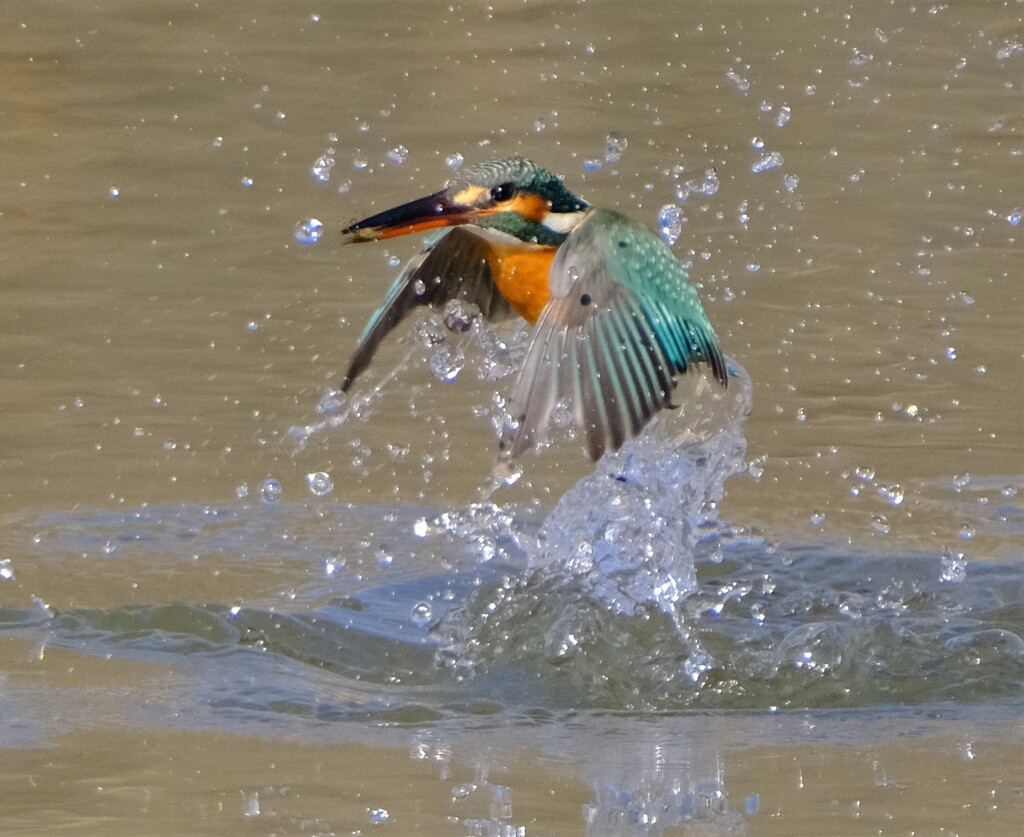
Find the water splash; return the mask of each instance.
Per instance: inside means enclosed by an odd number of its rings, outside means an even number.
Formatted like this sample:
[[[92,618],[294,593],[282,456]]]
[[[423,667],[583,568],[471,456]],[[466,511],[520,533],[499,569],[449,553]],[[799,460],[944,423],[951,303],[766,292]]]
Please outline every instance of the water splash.
[[[683,379],[691,388],[679,413],[662,413],[642,435],[602,458],[594,472],[568,491],[544,520],[533,543],[520,543],[527,555],[529,571],[482,587],[440,621],[438,659],[442,665],[464,674],[495,664],[562,666],[573,686],[593,693],[604,664],[614,659],[619,666],[631,656],[622,649],[637,644],[669,666],[653,676],[664,690],[668,682],[698,682],[717,664],[690,630],[684,604],[697,587],[695,555],[714,551],[718,533],[717,511],[727,477],[743,471],[746,445],[741,426],[751,407],[751,383],[742,367],[730,367],[730,388],[724,392],[703,378]],[[618,694],[613,702],[631,700]]]
[[[287,435],[296,452],[304,450],[312,439],[340,427],[351,420],[365,422],[374,414],[379,403],[389,396],[389,384],[419,360],[437,379],[446,383],[454,381],[471,362],[477,377],[483,380],[497,381],[514,374],[521,366],[529,340],[529,333],[521,327],[513,333],[501,328],[495,329],[481,316],[477,307],[460,300],[448,301],[442,312],[433,312],[419,316],[411,327],[416,343],[389,372],[368,388],[357,387],[346,394],[334,388],[324,392],[315,410],[325,418],[308,424],[293,426]],[[495,416],[502,411],[495,409]]]
[[[418,353],[418,348],[414,346],[394,368],[371,388],[347,394],[335,389],[328,390],[321,398],[316,409],[319,414],[325,415],[325,418],[305,425],[295,425],[289,429],[287,437],[296,452],[304,450],[311,439],[342,425],[351,419],[366,420],[373,414],[378,402],[382,399],[386,386],[405,369]]]
[[[586,580],[589,588],[600,599],[619,612],[632,613],[636,606],[652,603],[669,612],[696,587],[693,556],[701,528],[715,519],[725,479],[743,469],[745,442],[740,428],[751,407],[750,381],[743,369],[734,366],[730,389],[722,392],[703,378],[695,379],[694,394],[682,409],[683,415],[658,417],[647,432],[601,460],[592,474],[579,482],[563,496],[540,530],[540,546],[530,563],[536,567],[558,567]]]

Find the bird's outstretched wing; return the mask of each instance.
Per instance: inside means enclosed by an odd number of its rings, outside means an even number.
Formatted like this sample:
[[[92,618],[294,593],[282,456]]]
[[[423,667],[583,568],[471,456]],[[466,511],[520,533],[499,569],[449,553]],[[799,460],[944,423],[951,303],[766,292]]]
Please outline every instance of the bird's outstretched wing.
[[[488,256],[491,245],[484,234],[465,227],[458,227],[437,233],[428,240],[423,251],[409,262],[389,290],[381,306],[377,309],[364,330],[341,387],[346,392],[353,382],[369,365],[379,345],[390,331],[395,328],[410,311],[419,306],[441,307],[450,299],[462,299],[478,306],[483,316],[492,322],[511,317],[514,313],[494,284]]]
[[[715,378],[725,387],[728,373],[713,330],[685,270],[668,247],[654,234],[619,213],[601,209],[593,210],[560,247],[551,268],[550,283],[552,296],[539,318],[509,406],[510,419],[501,438],[501,457],[513,458],[547,438],[549,420],[560,403],[574,417],[577,427],[585,434],[590,457],[597,461],[607,448],[618,449],[625,440],[638,434],[657,411],[670,405],[676,374],[686,372],[694,362],[708,363]]]

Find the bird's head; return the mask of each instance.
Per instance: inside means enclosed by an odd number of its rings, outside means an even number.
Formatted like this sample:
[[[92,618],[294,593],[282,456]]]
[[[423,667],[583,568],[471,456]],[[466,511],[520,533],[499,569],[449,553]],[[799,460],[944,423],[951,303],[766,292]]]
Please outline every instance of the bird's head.
[[[341,230],[346,242],[372,241],[440,227],[468,224],[499,230],[526,242],[559,245],[582,218],[589,205],[569,191],[557,176],[525,158],[513,157],[469,166],[438,192],[369,217]]]

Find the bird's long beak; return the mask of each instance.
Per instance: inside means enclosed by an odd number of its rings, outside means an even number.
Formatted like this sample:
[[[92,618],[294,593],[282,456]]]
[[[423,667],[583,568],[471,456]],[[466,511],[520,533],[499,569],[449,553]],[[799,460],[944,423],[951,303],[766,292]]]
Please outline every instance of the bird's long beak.
[[[404,204],[369,217],[351,225],[341,231],[344,243],[350,243],[380,240],[439,227],[459,225],[468,222],[481,211],[474,207],[453,202],[446,191],[442,191]]]

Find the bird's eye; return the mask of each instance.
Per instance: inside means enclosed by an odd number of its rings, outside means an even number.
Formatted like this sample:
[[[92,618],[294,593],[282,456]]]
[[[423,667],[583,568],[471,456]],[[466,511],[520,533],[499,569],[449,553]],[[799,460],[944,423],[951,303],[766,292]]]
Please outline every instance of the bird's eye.
[[[512,183],[503,183],[491,189],[490,195],[493,201],[497,203],[508,201],[516,195],[516,186]]]

